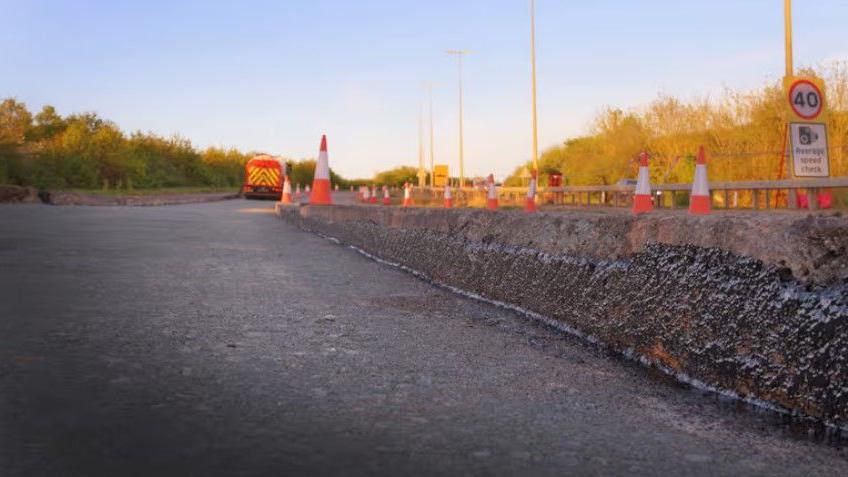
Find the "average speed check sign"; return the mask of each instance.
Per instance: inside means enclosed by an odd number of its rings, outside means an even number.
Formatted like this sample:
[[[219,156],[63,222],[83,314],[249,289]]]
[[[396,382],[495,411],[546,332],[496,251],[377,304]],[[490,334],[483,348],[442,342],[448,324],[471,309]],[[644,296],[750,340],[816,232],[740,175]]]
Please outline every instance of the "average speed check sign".
[[[809,78],[787,77],[785,81],[785,90],[787,95],[789,119],[787,129],[789,136],[789,153],[794,177],[830,177],[827,129],[826,125],[827,117],[825,106],[824,85],[822,81],[816,78]]]
[[[789,102],[794,114],[803,120],[811,121],[817,119],[822,113],[824,106],[824,97],[822,91],[816,84],[809,80],[805,79],[798,79],[793,82],[789,89]]]

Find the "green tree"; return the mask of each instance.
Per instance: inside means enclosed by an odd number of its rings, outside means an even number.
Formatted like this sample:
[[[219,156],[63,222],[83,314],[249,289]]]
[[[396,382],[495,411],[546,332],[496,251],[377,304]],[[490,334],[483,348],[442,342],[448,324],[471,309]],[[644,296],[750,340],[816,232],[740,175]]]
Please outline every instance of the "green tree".
[[[32,126],[32,115],[27,109],[25,104],[12,98],[8,98],[0,102],[0,143],[20,145],[24,144],[27,134]]]

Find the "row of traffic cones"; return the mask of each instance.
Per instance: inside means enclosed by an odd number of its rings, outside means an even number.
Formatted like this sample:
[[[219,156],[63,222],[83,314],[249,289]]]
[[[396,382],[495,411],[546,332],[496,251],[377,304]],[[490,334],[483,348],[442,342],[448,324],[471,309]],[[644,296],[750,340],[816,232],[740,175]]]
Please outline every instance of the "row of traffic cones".
[[[314,205],[328,205],[332,204],[330,177],[329,171],[326,135],[322,135],[318,159],[311,188],[308,184],[304,188],[305,194],[309,195],[309,204]],[[304,194],[301,190],[300,184],[297,184],[293,198],[291,183],[289,176],[285,176],[280,202],[284,204],[291,204],[295,200],[299,202]],[[335,184],[335,190],[338,191],[338,184]]]
[[[322,135],[318,159],[311,189],[308,184],[304,189],[309,196],[309,203],[313,205],[328,205],[332,204],[326,135]],[[706,153],[702,145],[698,153],[689,210],[691,214],[705,215],[711,213],[711,195],[708,182],[706,164]],[[639,172],[634,196],[633,213],[638,214],[646,213],[653,210],[653,200],[650,183],[649,166],[649,155],[644,152],[640,156]],[[487,177],[487,209],[496,211],[499,207],[498,196],[493,174]],[[537,171],[533,170],[524,211],[536,212]],[[378,203],[378,193],[375,185],[372,190],[364,185],[360,191],[360,199],[370,203]],[[292,203],[291,180],[286,175],[280,202],[288,204]],[[413,185],[407,182],[404,186],[403,207],[413,207],[412,191]],[[444,208],[452,208],[453,204],[450,186],[445,186],[444,199]],[[391,205],[388,186],[383,186],[383,205]],[[302,195],[299,183],[294,194],[295,199],[300,200]],[[338,190],[337,184],[334,190]]]
[[[376,185],[371,188],[367,186],[361,186],[358,195],[359,201],[367,203],[374,204],[378,204],[378,189]],[[385,185],[382,188],[383,195],[382,202],[383,205],[391,205],[391,200],[389,187]]]
[[[709,187],[706,163],[707,165],[706,155],[704,147],[700,146],[696,161],[695,175],[690,200],[689,213],[695,215],[707,215],[711,213],[711,193]],[[633,214],[641,214],[651,212],[653,208],[652,195],[649,172],[649,155],[644,152],[640,155],[640,167],[634,197]]]

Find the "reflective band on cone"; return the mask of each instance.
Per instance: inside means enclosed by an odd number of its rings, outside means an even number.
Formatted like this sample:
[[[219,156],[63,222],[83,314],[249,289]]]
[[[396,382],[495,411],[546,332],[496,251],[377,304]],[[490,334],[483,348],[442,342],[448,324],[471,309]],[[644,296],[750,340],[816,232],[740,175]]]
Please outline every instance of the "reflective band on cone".
[[[653,210],[648,162],[648,154],[644,152],[640,154],[640,164],[638,178],[634,196],[633,213],[636,214],[646,213]]]
[[[711,213],[711,194],[708,181],[705,149],[701,146],[698,153],[692,191],[690,197],[690,202],[689,213],[697,215],[707,215]]]
[[[328,205],[332,204],[330,179],[329,170],[326,135],[322,135],[319,157],[316,166],[312,188],[312,192],[309,199],[310,205]]]
[[[412,185],[408,183],[405,183],[404,188],[404,194],[403,207],[410,207],[414,204],[413,203],[411,196]]]
[[[487,210],[498,210],[499,206],[496,186],[495,185],[493,174],[488,175]]]
[[[525,212],[536,212],[537,210],[536,200],[537,178],[537,171],[534,170],[532,173],[532,177],[530,181],[525,208]]]
[[[449,209],[452,208],[452,194],[451,189],[449,185],[445,185],[444,196],[444,207]]]
[[[288,204],[292,204],[292,196],[290,179],[286,175],[283,186],[283,191],[281,197],[281,203]]]

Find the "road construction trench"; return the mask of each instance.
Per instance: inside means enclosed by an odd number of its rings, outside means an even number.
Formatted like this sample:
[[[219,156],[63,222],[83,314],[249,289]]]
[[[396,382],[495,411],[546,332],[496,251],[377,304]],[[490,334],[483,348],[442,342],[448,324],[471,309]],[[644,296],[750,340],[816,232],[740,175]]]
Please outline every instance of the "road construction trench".
[[[760,218],[729,216],[703,219],[678,216],[661,217],[658,225],[650,225],[651,218],[589,214],[548,214],[494,213],[473,210],[383,209],[341,206],[329,208],[280,208],[280,216],[306,229],[340,239],[375,256],[411,269],[434,281],[521,310],[530,310],[534,316],[619,352],[654,365],[700,387],[715,388],[753,402],[817,418],[836,427],[845,427],[848,397],[842,388],[848,379],[848,294],[843,281],[848,270],[844,249],[848,234],[848,221],[838,216],[815,219],[780,216],[764,230]],[[721,229],[732,239],[691,233]],[[766,243],[757,247],[739,243],[741,239]],[[744,251],[758,258],[738,255],[733,251]]]
[[[848,473],[844,447],[821,445],[795,434],[819,431],[809,427],[668,381],[637,365],[610,358],[605,352],[511,312],[445,291],[277,220],[262,202],[231,201],[218,203],[145,208],[0,206],[0,285],[0,439],[0,475],[120,475],[133,468],[140,475],[310,474],[547,475],[575,474],[706,475],[820,475]]]

